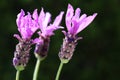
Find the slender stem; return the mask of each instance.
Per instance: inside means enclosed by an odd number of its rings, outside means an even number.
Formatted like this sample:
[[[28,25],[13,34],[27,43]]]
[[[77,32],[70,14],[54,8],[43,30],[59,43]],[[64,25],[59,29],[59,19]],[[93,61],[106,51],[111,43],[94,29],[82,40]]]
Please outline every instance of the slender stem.
[[[16,75],[16,80],[19,80],[20,72],[21,71],[17,70]]]
[[[57,72],[55,80],[59,80],[59,78],[62,68],[64,63],[61,62],[59,66],[58,72]]]
[[[37,59],[36,66],[35,67],[33,76],[33,80],[37,80],[38,73],[40,65],[41,60],[39,59]]]

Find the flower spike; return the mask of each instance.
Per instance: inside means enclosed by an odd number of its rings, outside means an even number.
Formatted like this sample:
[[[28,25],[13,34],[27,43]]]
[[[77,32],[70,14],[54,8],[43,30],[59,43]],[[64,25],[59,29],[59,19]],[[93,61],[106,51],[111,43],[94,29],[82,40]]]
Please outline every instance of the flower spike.
[[[38,18],[38,22],[39,28],[40,29],[39,36],[38,40],[40,40],[36,43],[36,47],[34,52],[36,56],[36,53],[39,57],[44,58],[47,56],[48,50],[49,48],[50,38],[53,34],[54,36],[54,31],[59,29],[64,28],[60,26],[60,23],[62,19],[64,12],[63,11],[61,12],[60,13],[55,19],[52,25],[50,22],[51,22],[51,14],[48,12],[45,13],[43,9],[44,8],[42,8]]]
[[[81,39],[83,38],[81,37],[77,37],[77,34],[87,27],[94,19],[97,15],[97,13],[95,13],[92,15],[87,17],[87,16],[88,15],[84,14],[80,16],[81,11],[80,8],[77,8],[75,11],[75,13],[73,8],[72,5],[68,4],[68,7],[65,19],[66,23],[67,31],[61,31],[64,33],[65,37],[63,40],[63,46],[62,44],[61,49],[59,53],[59,57],[63,63],[66,63],[71,59],[74,52],[75,48],[77,44],[77,41]]]
[[[31,39],[32,36],[38,28],[38,25],[35,20],[37,20],[36,9],[33,13],[33,19],[30,13],[28,11],[28,13],[26,16],[25,13],[21,8],[21,11],[17,16],[16,22],[18,27],[18,31],[20,32],[20,37],[18,34],[14,34],[14,38],[15,36],[19,41],[20,42],[16,45],[16,49],[14,53],[13,64],[18,71],[24,70],[24,69],[26,66],[29,60],[29,55],[31,48],[32,43],[33,45],[34,40]]]

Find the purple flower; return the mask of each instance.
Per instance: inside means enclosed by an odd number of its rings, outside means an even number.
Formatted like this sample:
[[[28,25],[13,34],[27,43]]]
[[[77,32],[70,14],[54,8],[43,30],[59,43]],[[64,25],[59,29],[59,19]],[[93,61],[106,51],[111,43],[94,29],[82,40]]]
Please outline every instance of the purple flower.
[[[68,7],[65,20],[66,22],[67,30],[69,31],[65,32],[67,31],[61,31],[64,33],[65,37],[63,40],[63,46],[62,44],[61,49],[59,53],[59,57],[63,63],[67,63],[72,57],[73,54],[75,50],[76,44],[77,46],[77,42],[79,39],[83,39],[81,37],[77,37],[77,34],[84,29],[93,21],[97,14],[98,13],[94,13],[92,16],[88,16],[88,18],[86,14],[84,14],[80,16],[80,12],[81,12],[80,8],[78,8],[75,10],[75,14],[74,15],[74,10],[72,6],[73,5],[68,4]]]
[[[21,40],[27,40],[31,39],[31,38],[34,33],[38,28],[38,24],[36,22],[34,17],[31,17],[31,15],[28,11],[28,13],[26,16],[25,13],[21,8],[21,11],[17,16],[16,22],[18,27],[18,31],[19,31],[21,35],[21,39],[19,35],[15,34],[14,36],[19,40],[23,39]],[[35,13],[36,12],[33,12],[33,16]]]
[[[28,12],[28,13],[26,16],[23,10],[20,10],[22,11],[18,14],[16,22],[18,27],[18,31],[19,31],[21,36],[17,35],[19,34],[14,34],[14,38],[15,36],[19,41],[19,42],[16,46],[16,50],[14,52],[13,65],[14,65],[16,69],[21,71],[22,69],[23,71],[26,66],[29,60],[29,57],[30,53],[29,55],[31,48],[31,46],[34,42],[35,41],[31,39],[32,36],[38,28],[38,25],[36,21],[36,18],[30,16],[32,15]],[[33,12],[33,15],[35,15],[35,12]]]
[[[42,7],[40,14],[38,15],[36,10],[35,13],[37,14],[33,15],[36,20],[37,23],[38,21],[39,28],[40,30],[39,35],[39,39],[36,39],[36,44],[35,53],[36,53],[41,57],[46,57],[47,55],[48,50],[49,46],[50,38],[53,34],[54,36],[54,31],[59,29],[63,28],[63,27],[59,25],[62,19],[64,12],[63,11],[61,12],[60,13],[55,19],[53,23],[51,25],[50,21],[51,23],[51,14],[48,12],[45,13],[43,9]]]
[[[73,5],[68,4],[68,7],[65,20],[66,22],[66,26],[69,33],[74,36],[78,34],[78,33],[84,29],[93,21],[97,14],[98,13],[94,13],[93,15],[87,17],[87,16],[88,15],[84,14],[80,16],[81,11],[80,8],[78,8],[75,10],[75,14],[74,15],[74,10],[72,6]]]

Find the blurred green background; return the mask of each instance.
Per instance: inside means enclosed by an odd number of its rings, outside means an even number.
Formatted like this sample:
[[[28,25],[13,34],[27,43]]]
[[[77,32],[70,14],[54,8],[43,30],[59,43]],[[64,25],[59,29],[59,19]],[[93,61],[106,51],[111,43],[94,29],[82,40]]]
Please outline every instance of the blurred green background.
[[[84,13],[90,15],[96,12],[98,13],[98,15],[92,23],[78,35],[83,37],[83,39],[79,41],[78,46],[77,44],[76,50],[72,59],[68,64],[64,65],[60,78],[60,80],[120,80],[120,4],[119,6],[120,1],[118,0],[0,0],[0,80],[15,80],[15,77],[16,71],[12,64],[12,59],[14,54],[15,47],[18,42],[13,36],[13,34],[18,33],[16,23],[16,18],[17,14],[21,11],[19,10],[23,8],[26,13],[28,11],[32,13],[36,8],[40,11],[42,6],[46,11],[49,11],[52,15],[53,20],[59,13],[62,10],[66,12],[68,3],[72,4],[74,8],[80,7],[82,11],[82,15]],[[57,30],[59,31],[55,31],[56,35],[51,37],[50,49],[49,50],[48,56],[41,64],[41,66],[38,80],[54,80],[60,61],[58,57],[58,53],[60,49],[61,43],[62,45],[62,40],[64,36],[61,32],[61,30]],[[25,70],[21,72],[20,80],[32,80],[32,76],[36,59],[35,58],[33,54],[34,47],[33,45],[33,49],[31,51],[31,58]],[[65,26],[64,18],[61,24],[60,25]]]

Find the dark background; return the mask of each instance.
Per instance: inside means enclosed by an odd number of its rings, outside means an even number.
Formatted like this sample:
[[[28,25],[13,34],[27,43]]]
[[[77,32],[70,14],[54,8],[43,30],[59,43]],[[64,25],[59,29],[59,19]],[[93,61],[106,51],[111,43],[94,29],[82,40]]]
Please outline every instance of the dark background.
[[[59,13],[62,10],[66,12],[68,3],[72,4],[74,8],[80,7],[82,11],[82,14],[85,13],[88,15],[91,15],[96,12],[98,13],[97,17],[95,19],[86,29],[79,33],[79,36],[82,36],[83,38],[84,39],[80,40],[76,48],[76,50],[72,59],[68,64],[64,65],[60,78],[60,80],[120,80],[120,7],[119,3],[120,4],[119,0],[13,0],[0,0],[0,80],[15,80],[15,77],[16,71],[12,64],[12,59],[14,54],[15,47],[18,42],[13,36],[13,34],[18,33],[16,23],[16,17],[17,15],[20,11],[20,9],[24,9],[25,12],[29,11],[31,13],[37,8],[39,12],[43,6],[44,10],[50,12],[52,15],[53,20]],[[49,50],[48,56],[41,64],[39,75],[39,79],[37,80],[54,80],[60,61],[58,57],[58,53],[63,40],[64,36],[61,32],[61,30],[57,30],[59,31],[55,31],[56,35],[51,37],[50,49]],[[32,76],[36,59],[35,58],[33,54],[34,47],[33,45],[33,49],[31,51],[31,58],[25,70],[23,71],[22,72],[20,76],[20,80],[32,80]],[[60,25],[65,26],[64,17],[62,23]]]

